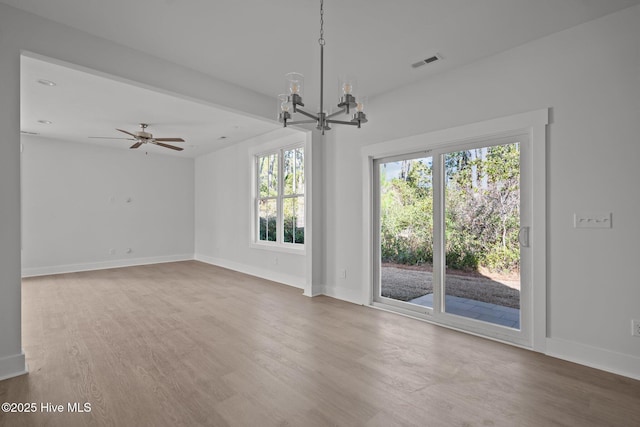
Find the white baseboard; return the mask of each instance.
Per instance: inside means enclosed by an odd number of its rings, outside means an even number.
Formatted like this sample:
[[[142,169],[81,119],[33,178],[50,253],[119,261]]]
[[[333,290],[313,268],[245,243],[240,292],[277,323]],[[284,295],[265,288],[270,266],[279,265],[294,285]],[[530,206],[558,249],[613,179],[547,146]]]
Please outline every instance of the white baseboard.
[[[362,300],[363,298],[361,290],[357,290],[341,287],[330,285],[324,285],[322,294],[334,298],[342,300],[359,305],[363,305],[364,304]]]
[[[13,355],[1,358],[0,359],[0,381],[6,379],[22,375],[28,373],[28,368],[26,364],[24,352],[22,352],[19,354]]]
[[[640,380],[640,357],[616,352],[555,338],[547,338],[546,343],[546,354],[553,357],[620,375],[635,379]]]
[[[88,263],[52,266],[25,268],[22,269],[22,277],[30,277],[68,273],[97,270],[115,268],[162,263],[192,260],[194,259],[193,254],[179,254],[177,255],[172,255],[152,257],[113,260]]]
[[[322,295],[325,295],[324,289],[324,285],[322,285],[314,287],[314,291],[310,293],[305,288],[303,295],[309,297],[314,297]]]
[[[301,278],[296,276],[277,272],[245,264],[200,254],[196,254],[194,259],[205,263],[225,268],[246,274],[259,277],[268,280],[288,285],[296,288],[305,289],[305,278]]]

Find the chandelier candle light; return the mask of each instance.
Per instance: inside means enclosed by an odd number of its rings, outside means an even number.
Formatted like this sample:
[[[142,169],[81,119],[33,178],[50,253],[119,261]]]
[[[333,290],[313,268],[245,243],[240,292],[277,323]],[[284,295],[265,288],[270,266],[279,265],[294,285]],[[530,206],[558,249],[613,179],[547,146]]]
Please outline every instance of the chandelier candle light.
[[[367,119],[364,109],[364,98],[357,102],[353,93],[355,88],[355,79],[347,75],[340,79],[340,86],[341,94],[339,103],[337,104],[338,110],[330,114],[326,113],[323,108],[324,68],[323,54],[325,42],[324,37],[324,15],[323,0],[320,0],[320,37],[318,41],[320,48],[320,112],[312,114],[300,108],[305,106],[302,101],[304,82],[302,74],[293,72],[286,74],[287,93],[278,95],[278,118],[285,128],[289,124],[316,123],[316,128],[324,133],[332,128],[328,124],[339,124],[356,126],[360,128],[362,123],[366,123]],[[335,120],[330,118],[343,113],[348,115],[354,107],[355,111],[350,121]],[[293,113],[299,113],[310,118],[309,120],[290,121]]]

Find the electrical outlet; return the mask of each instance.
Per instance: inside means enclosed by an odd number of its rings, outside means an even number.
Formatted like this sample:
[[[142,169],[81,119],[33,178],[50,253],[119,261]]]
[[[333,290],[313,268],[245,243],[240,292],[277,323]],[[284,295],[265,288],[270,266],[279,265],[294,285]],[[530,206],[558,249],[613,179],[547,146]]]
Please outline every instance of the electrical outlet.
[[[279,263],[279,261],[278,256],[275,256],[273,260],[273,264],[276,265],[280,264]]]
[[[346,279],[347,274],[346,269],[340,269],[339,274],[340,278],[345,279]]]
[[[109,250],[109,254],[111,255],[115,255],[116,251],[116,250],[112,248],[110,249]]]
[[[640,337],[640,320],[634,319],[631,321],[632,327],[632,336]]]

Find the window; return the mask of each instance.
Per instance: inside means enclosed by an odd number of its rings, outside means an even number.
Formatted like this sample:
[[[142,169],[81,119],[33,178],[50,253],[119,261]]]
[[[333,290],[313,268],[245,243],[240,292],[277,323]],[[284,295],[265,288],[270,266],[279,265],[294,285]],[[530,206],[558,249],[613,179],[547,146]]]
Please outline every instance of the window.
[[[299,246],[304,245],[305,229],[305,203],[304,148],[300,146],[295,146],[256,156],[256,165],[257,189],[256,193],[257,233],[255,240],[259,242],[271,242],[284,245]]]

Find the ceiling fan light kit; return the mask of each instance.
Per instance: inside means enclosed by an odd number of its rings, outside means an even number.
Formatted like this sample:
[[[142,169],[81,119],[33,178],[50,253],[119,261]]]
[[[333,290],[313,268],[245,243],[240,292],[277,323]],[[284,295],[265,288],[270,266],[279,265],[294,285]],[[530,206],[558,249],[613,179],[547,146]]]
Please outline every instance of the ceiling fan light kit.
[[[303,100],[304,78],[300,73],[292,72],[285,75],[286,83],[286,93],[278,95],[278,120],[285,126],[295,124],[316,123],[316,127],[324,136],[325,131],[331,129],[330,124],[352,125],[360,128],[362,123],[368,122],[364,109],[366,99],[362,98],[357,102],[354,92],[356,84],[354,78],[350,76],[344,76],[340,78],[339,85],[341,92],[337,111],[328,114],[324,111],[323,104],[324,78],[324,13],[323,0],[320,0],[320,37],[318,41],[320,48],[320,108],[316,115],[299,108],[304,106]],[[353,112],[351,120],[336,120],[331,118],[343,113],[348,115]],[[310,119],[291,121],[292,117],[296,112]]]

